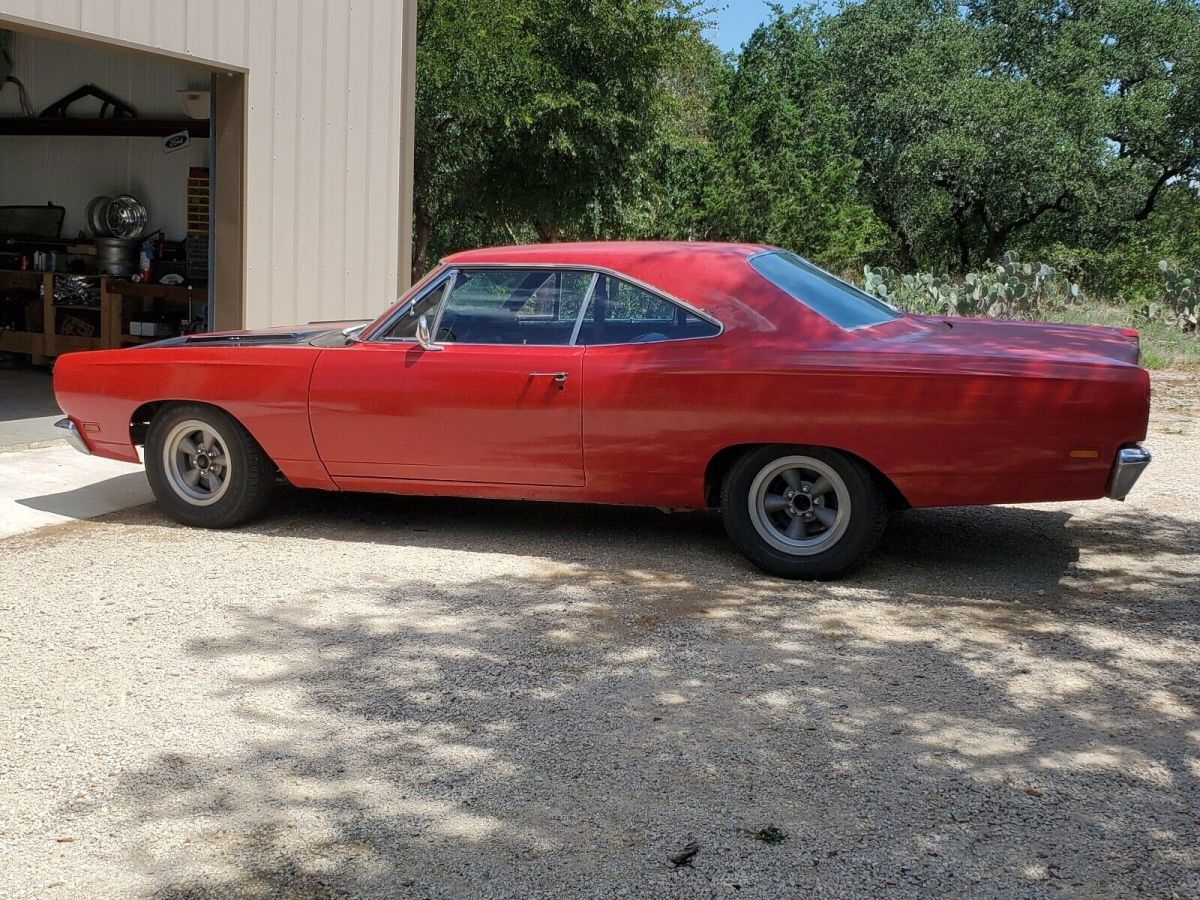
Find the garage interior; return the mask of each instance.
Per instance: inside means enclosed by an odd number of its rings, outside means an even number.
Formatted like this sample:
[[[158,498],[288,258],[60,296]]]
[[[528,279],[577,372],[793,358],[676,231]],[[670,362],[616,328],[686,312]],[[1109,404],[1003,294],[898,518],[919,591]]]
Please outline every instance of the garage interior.
[[[54,359],[67,352],[130,347],[184,333],[243,325],[241,270],[245,75],[219,72],[168,56],[10,27],[0,18],[0,447],[22,443],[32,435],[51,437],[49,421],[57,412],[49,382]]]

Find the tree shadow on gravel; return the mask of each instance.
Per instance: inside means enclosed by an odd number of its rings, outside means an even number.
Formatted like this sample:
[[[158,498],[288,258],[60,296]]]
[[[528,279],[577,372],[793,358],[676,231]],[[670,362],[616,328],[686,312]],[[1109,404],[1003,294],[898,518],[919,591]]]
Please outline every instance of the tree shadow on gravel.
[[[276,602],[255,610],[231,609],[226,631],[190,643],[188,653],[205,664],[242,673],[213,703],[270,729],[271,738],[231,745],[216,754],[172,755],[124,778],[128,824],[140,834],[183,828],[195,839],[160,858],[157,897],[496,896],[774,896],[902,893],[1046,896],[1200,892],[1197,657],[1198,541],[1193,522],[1121,509],[1085,522],[1056,510],[996,508],[908,513],[898,516],[874,560],[848,580],[828,585],[792,584],[761,577],[730,550],[715,517],[582,507],[297,495],[249,531],[320,549],[330,540],[428,552],[473,550],[546,563],[467,579],[399,578],[369,567],[340,595],[281,584]],[[186,533],[144,510],[111,517],[186,545]],[[674,870],[667,857],[692,840],[701,847],[692,865]],[[788,840],[772,847],[752,834],[768,824],[785,831]]]
[[[762,579],[761,574],[732,548],[716,511],[669,515],[653,509],[583,505],[335,493],[283,489],[266,517],[240,530],[263,535],[316,535],[329,540],[430,549],[509,553],[597,567],[661,570],[725,579]],[[1084,578],[1117,589],[1131,585],[1193,594],[1200,585],[1200,573],[1184,565],[1200,548],[1200,536],[1193,521],[1104,502],[1092,505],[1096,518],[1078,519],[1061,510],[1036,507],[984,507],[894,512],[880,546],[864,566],[842,583],[868,586],[898,575],[918,583],[908,593],[919,594],[921,585],[941,585],[952,578],[956,593],[1004,596],[1042,603],[1038,590],[1060,597],[1059,580]],[[1134,560],[1135,566],[1109,571],[1076,569],[1081,548]],[[178,527],[159,515],[160,525]]]

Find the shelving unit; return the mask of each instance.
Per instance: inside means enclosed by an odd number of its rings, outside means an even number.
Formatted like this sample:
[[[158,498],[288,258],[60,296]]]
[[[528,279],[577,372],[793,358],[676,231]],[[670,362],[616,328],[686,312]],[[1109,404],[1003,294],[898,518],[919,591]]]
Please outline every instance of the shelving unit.
[[[34,364],[42,364],[48,359],[70,352],[121,348],[164,339],[129,334],[129,323],[136,314],[160,311],[155,307],[166,307],[190,318],[195,304],[207,302],[207,289],[157,284],[144,284],[103,276],[96,276],[100,283],[100,304],[96,306],[77,304],[54,305],[54,278],[64,273],[0,271],[0,290],[19,290],[36,291],[41,287],[42,331],[0,330],[0,352],[28,354]],[[98,315],[98,333],[92,337],[58,334],[59,311]]]
[[[113,317],[109,327],[110,347],[133,346],[165,339],[161,337],[141,336],[129,334],[129,322],[135,313],[149,313],[157,311],[156,307],[165,307],[179,312],[182,318],[193,319],[196,305],[207,302],[208,293],[205,288],[133,282],[125,280],[105,278],[102,282],[101,298],[110,297],[110,313]]]
[[[0,330],[0,352],[29,354],[35,363],[43,361],[45,357],[44,350],[44,334],[36,332],[25,332],[5,330]]]
[[[186,130],[192,138],[209,138],[210,124],[208,120],[190,119],[89,118],[0,117],[0,135],[51,136],[142,137],[155,137],[160,138]]]

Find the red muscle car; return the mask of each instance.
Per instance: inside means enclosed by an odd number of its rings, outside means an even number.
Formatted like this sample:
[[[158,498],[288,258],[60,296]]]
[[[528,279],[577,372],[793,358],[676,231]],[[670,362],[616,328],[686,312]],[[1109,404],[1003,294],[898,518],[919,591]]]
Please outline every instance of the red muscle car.
[[[596,243],[487,249],[453,255],[373,323],[349,327],[344,323],[186,336],[132,349],[67,355],[56,365],[55,386],[67,437],[83,452],[135,462],[142,444],[148,477],[161,507],[183,524],[217,528],[233,526],[265,511],[277,481],[314,489],[638,505],[675,509],[720,508],[730,537],[746,556],[769,574],[818,579],[847,571],[873,549],[893,508],[1124,498],[1151,458],[1144,448],[1151,391],[1134,330],[906,315],[788,252],[761,246],[673,243]]]

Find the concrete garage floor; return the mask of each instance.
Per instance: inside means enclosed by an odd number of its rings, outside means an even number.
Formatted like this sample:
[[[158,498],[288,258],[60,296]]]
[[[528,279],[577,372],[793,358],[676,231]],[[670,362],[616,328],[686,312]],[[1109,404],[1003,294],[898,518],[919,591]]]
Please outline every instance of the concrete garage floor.
[[[39,368],[0,369],[0,449],[59,439],[53,431],[53,423],[63,416],[53,395],[52,377],[49,369]]]
[[[268,518],[239,530],[210,534],[176,526],[150,506],[0,540],[0,897],[419,897],[1200,896],[1200,397],[1195,379],[1170,374],[1157,378],[1153,466],[1130,501],[905,513],[892,524],[876,557],[853,577],[832,585],[792,584],[761,577],[731,551],[714,516],[666,516],[650,511],[284,493]],[[669,858],[694,842],[692,865],[674,869]]]
[[[86,519],[153,501],[142,467],[81,455],[63,441],[52,424],[63,416],[54,399],[50,371],[42,369],[0,370],[0,538],[73,520]]]

